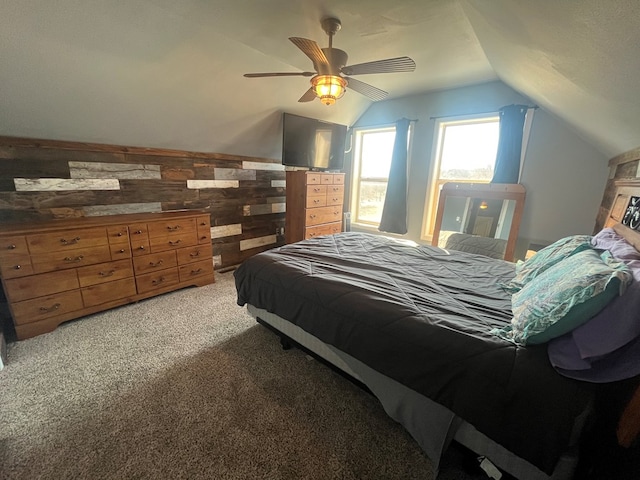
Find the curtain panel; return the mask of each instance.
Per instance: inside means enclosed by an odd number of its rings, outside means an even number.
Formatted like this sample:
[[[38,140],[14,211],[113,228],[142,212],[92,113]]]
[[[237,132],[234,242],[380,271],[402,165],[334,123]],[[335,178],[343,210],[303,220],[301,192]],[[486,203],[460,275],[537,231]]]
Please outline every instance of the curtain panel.
[[[510,105],[500,108],[500,117],[499,138],[494,173],[491,183],[509,183],[514,184],[519,182],[524,122],[529,107],[525,105]]]
[[[410,121],[409,119],[401,119],[396,122],[396,132],[386,194],[380,224],[378,230],[384,232],[403,234],[407,234],[407,185],[408,181],[407,177],[408,173],[408,136]]]

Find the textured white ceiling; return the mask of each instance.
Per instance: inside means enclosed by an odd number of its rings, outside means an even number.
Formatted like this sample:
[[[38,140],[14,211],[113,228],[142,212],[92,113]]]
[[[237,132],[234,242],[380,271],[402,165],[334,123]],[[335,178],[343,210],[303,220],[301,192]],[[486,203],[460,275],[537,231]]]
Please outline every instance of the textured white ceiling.
[[[241,74],[250,72],[310,70],[312,62],[287,39],[294,35],[315,40],[324,48],[328,40],[318,21],[325,15],[335,15],[343,22],[333,45],[348,52],[351,64],[405,55],[416,60],[416,72],[361,76],[357,78],[390,92],[390,98],[499,79],[567,121],[610,156],[640,145],[640,113],[638,81],[638,15],[635,0],[580,1],[528,0],[263,0],[130,0],[126,2],[95,0],[0,0],[0,134],[9,135],[221,152],[279,158],[281,112],[286,111],[351,125],[371,103],[366,98],[351,90],[332,108],[316,102],[303,104],[296,102],[309,86],[307,77],[247,79]]]

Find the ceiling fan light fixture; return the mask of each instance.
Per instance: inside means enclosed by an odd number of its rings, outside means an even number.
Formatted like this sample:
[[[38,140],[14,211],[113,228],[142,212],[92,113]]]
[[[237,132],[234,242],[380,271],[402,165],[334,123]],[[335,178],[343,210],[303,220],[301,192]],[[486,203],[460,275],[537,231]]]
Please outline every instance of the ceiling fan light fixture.
[[[316,75],[311,80],[312,89],[321,102],[327,106],[335,104],[336,100],[342,97],[345,93],[348,82],[342,77],[335,75]]]

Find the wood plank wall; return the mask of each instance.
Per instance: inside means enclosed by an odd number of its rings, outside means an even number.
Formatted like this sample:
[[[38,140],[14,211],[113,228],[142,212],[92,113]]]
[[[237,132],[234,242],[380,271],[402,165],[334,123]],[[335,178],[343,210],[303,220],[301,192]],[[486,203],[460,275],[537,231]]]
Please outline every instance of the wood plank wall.
[[[640,178],[640,147],[612,158],[609,162],[609,175],[601,203],[596,220],[596,224],[594,228],[594,234],[601,230],[607,219],[610,210],[613,205],[618,184],[630,179],[635,180]]]
[[[0,224],[47,219],[187,209],[208,209],[211,214],[211,228],[214,258],[218,269],[237,265],[250,255],[284,244],[284,236],[276,235],[277,228],[285,228],[285,171],[279,160],[222,154],[7,137],[0,137]]]

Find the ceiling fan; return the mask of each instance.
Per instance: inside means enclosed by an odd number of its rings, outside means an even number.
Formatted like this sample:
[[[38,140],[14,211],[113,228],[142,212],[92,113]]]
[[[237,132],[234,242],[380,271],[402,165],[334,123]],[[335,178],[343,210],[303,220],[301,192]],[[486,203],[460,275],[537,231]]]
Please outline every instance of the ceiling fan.
[[[321,26],[329,37],[329,48],[320,48],[314,40],[297,37],[288,38],[312,60],[315,71],[292,72],[249,73],[243,75],[250,78],[288,76],[299,76],[310,77],[311,86],[298,101],[303,102],[309,102],[318,97],[324,105],[332,105],[345,93],[347,86],[353,90],[375,101],[383,100],[389,93],[371,85],[351,77],[355,75],[402,72],[411,72],[415,70],[416,64],[412,59],[406,56],[374,61],[352,65],[346,65],[348,57],[347,52],[332,47],[332,40],[335,33],[341,29],[341,22],[336,18],[328,17],[321,20]]]

